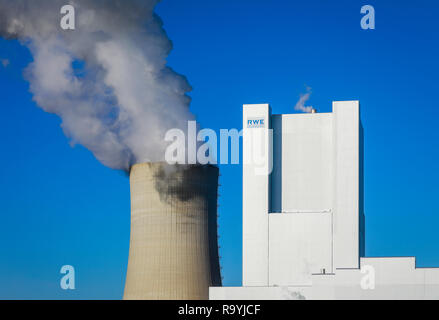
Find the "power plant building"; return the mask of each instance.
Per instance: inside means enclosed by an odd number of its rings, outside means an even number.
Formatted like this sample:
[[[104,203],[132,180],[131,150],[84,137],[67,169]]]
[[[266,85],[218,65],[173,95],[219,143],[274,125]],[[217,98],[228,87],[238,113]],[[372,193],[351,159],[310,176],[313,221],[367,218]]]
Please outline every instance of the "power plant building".
[[[365,258],[365,230],[363,186],[363,129],[361,124],[358,101],[333,102],[333,113],[288,114],[272,115],[269,104],[243,106],[243,283],[243,287],[210,287],[211,300],[294,299],[439,299],[439,268],[417,268],[415,257],[381,258]]]

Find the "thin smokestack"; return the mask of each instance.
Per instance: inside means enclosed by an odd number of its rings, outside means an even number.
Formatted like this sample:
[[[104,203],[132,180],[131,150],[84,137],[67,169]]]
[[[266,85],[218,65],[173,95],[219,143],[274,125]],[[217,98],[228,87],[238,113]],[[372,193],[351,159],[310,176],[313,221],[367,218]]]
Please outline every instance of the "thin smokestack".
[[[178,74],[166,65],[166,60],[172,46],[154,9],[159,0],[116,0],[112,1],[98,0],[76,0],[72,2],[76,10],[76,30],[63,31],[60,26],[60,8],[66,4],[66,0],[0,0],[0,36],[9,39],[17,39],[30,50],[34,60],[25,71],[35,101],[45,112],[57,114],[62,120],[62,128],[73,144],[81,144],[87,148],[106,166],[127,171],[135,163],[164,160],[165,148],[164,138],[166,131],[172,128],[187,130],[187,120],[195,120],[189,109],[190,99],[187,94],[192,89],[185,77]]]

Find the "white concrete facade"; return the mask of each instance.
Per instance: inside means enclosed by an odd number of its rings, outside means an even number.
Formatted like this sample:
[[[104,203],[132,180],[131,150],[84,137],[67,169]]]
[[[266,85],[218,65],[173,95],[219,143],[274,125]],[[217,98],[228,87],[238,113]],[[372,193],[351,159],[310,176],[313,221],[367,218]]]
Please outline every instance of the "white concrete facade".
[[[243,287],[228,287],[210,288],[210,299],[232,300],[277,299],[439,299],[439,269],[416,269],[415,258],[361,258],[364,240],[362,202],[362,129],[360,121],[358,101],[333,102],[333,113],[271,115],[270,105],[244,105],[243,161]]]
[[[247,286],[268,286],[268,215],[270,207],[270,176],[269,172],[264,172],[264,166],[269,165],[272,144],[270,140],[271,113],[269,105],[244,105],[243,155],[243,175],[245,178],[243,181],[243,219],[247,222],[243,224],[243,283]],[[253,124],[248,125],[248,121],[252,121]]]

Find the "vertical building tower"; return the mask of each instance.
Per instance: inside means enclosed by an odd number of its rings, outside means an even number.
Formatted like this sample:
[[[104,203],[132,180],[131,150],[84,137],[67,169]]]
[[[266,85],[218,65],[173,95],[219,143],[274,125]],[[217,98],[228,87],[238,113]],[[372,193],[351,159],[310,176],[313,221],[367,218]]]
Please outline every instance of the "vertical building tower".
[[[208,299],[209,286],[221,286],[217,239],[217,195],[219,171],[217,167],[196,165],[190,166],[171,166],[164,163],[145,163],[133,165],[130,175],[131,197],[131,229],[129,259],[124,296],[125,300],[187,300]]]
[[[293,285],[310,285],[312,274],[323,273],[333,273],[338,268],[358,268],[361,254],[360,241],[361,235],[360,216],[363,212],[360,206],[360,133],[359,102],[355,101],[333,102],[333,113],[320,113],[272,115],[269,105],[244,105],[243,153],[244,160],[243,183],[243,285],[251,287]],[[264,172],[257,172],[265,162],[268,170]]]

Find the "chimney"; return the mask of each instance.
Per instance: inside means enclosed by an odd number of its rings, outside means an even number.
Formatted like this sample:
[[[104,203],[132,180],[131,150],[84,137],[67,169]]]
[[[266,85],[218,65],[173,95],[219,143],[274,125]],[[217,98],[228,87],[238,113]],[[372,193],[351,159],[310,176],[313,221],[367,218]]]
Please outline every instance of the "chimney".
[[[217,233],[217,202],[219,169],[215,166],[189,165],[180,165],[172,166],[165,163],[146,163],[133,166],[130,173],[131,201],[131,229],[129,258],[124,296],[124,300],[208,300],[209,286],[221,286],[221,279],[218,252]]]

